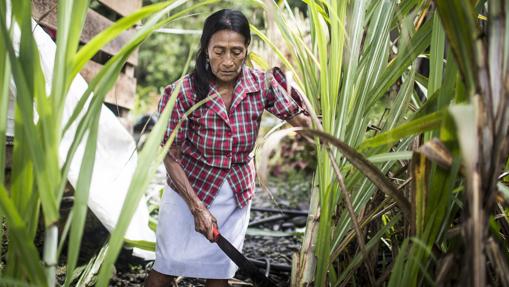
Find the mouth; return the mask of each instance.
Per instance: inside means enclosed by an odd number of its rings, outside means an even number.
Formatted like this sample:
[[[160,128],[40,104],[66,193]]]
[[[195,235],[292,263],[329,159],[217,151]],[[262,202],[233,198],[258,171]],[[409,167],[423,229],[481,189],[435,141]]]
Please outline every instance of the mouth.
[[[221,73],[227,75],[231,75],[235,73],[235,71],[221,71]]]

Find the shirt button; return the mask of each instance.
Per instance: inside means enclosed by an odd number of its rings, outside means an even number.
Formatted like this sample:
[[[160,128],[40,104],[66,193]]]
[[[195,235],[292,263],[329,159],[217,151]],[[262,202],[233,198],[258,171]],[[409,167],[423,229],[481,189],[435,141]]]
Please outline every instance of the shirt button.
[[[231,157],[231,153],[227,152],[229,153],[226,153],[226,157]]]

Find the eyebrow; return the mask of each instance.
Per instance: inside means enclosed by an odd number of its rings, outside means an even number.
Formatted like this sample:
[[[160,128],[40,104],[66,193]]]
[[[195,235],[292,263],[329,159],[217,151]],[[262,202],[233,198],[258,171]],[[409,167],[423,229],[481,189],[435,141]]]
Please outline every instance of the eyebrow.
[[[221,49],[226,49],[226,46],[220,45],[215,45],[211,48],[214,49],[218,48]],[[243,49],[241,50],[246,49],[242,46],[233,46],[231,47],[232,51],[234,49]]]

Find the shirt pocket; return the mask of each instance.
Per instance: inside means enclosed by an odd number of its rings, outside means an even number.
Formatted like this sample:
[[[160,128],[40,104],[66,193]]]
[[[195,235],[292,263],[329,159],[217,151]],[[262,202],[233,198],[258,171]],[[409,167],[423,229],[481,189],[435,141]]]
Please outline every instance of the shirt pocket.
[[[236,110],[235,132],[235,136],[238,149],[239,152],[243,152],[250,153],[254,147],[258,133],[259,128],[262,114],[264,109],[263,103],[261,100],[257,100],[258,96],[254,94],[248,96],[239,106],[239,110]]]
[[[189,119],[189,127],[188,138],[195,150],[193,150],[206,160],[210,165],[210,161],[215,157],[218,150],[221,150],[223,142],[226,139],[218,137],[218,132],[222,127],[222,120],[213,109],[204,106],[193,112]]]
[[[189,127],[196,132],[203,131],[213,128],[210,125],[213,114],[213,110],[205,106],[202,106],[190,114],[189,119]]]

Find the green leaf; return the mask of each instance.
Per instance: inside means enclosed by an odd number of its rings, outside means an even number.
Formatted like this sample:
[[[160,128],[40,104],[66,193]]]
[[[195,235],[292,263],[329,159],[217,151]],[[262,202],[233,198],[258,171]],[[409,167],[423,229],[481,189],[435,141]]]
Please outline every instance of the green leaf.
[[[453,53],[455,57],[464,80],[467,86],[467,91],[469,95],[474,91],[476,73],[475,69],[476,65],[474,47],[478,33],[475,22],[476,16],[473,5],[471,1],[455,0],[438,0],[435,1],[439,15]]]
[[[96,116],[93,120],[92,125],[89,131],[82,163],[81,162],[80,173],[75,187],[74,198],[74,203],[72,209],[72,215],[71,231],[68,245],[66,277],[64,286],[69,286],[72,280],[72,276],[77,263],[83,234],[87,212],[90,187],[95,161],[98,136],[99,122],[99,116]],[[92,114],[98,114],[100,111],[100,107],[88,112]]]
[[[95,119],[99,117],[100,108],[107,93],[115,83],[124,64],[132,51],[134,51],[134,47],[129,47],[129,49],[118,53],[111,59],[107,63],[90,83],[87,89],[82,96],[76,107],[72,116],[68,121],[68,125],[64,129],[69,127],[74,116],[77,118],[79,114],[83,111],[85,103],[84,99],[87,99],[92,93],[94,96],[88,105],[87,109],[88,111],[79,122],[70,147],[67,153],[67,157],[62,168],[61,173],[63,178],[67,178],[71,163],[78,148],[82,140],[86,133],[91,127]],[[65,182],[62,182],[60,186],[58,195],[60,200],[64,190]]]
[[[110,246],[107,253],[105,261],[100,271],[97,286],[106,286],[111,276],[113,266],[124,241],[124,235],[135,210],[143,194],[149,183],[150,179],[154,174],[159,165],[163,160],[173,141],[171,136],[161,150],[160,144],[166,131],[168,121],[177,96],[180,91],[181,81],[179,81],[177,88],[173,90],[171,97],[160,117],[150,134],[143,148],[138,157],[138,161],[125,199],[121,211],[117,224],[111,234],[109,242]],[[189,55],[184,72],[186,72],[191,58],[191,52]]]
[[[410,204],[406,199],[385,176],[380,170],[371,163],[361,154],[338,139],[326,133],[316,130],[304,129],[300,132],[312,136],[317,136],[321,140],[329,143],[335,146],[349,162],[365,175],[368,178],[382,191],[395,200],[401,209],[406,215],[410,215]]]
[[[249,52],[249,57],[248,59],[261,68],[261,69],[266,71],[270,69],[269,65],[261,56],[256,53],[252,51]]]
[[[55,113],[56,122],[59,123],[62,115],[66,94],[72,79],[69,74],[70,70],[70,65],[72,62],[72,58],[78,47],[79,42],[82,29],[85,19],[89,2],[88,0],[79,1],[75,0],[58,0],[57,17],[57,27],[58,35],[56,43],[57,45],[55,56],[54,69],[51,87],[52,87],[50,99],[52,97],[53,110]]]
[[[129,15],[122,18],[97,35],[78,51],[73,58],[73,63],[70,75],[70,81],[77,74],[92,57],[108,43],[117,37],[125,31],[145,18],[152,15],[156,12],[161,11],[176,1],[165,1],[167,2],[158,3],[146,6]],[[183,1],[178,1],[176,4],[178,4]]]
[[[367,159],[373,163],[379,163],[389,161],[410,160],[412,156],[412,152],[410,151],[403,151],[399,152],[391,152],[378,154],[368,157]]]
[[[442,76],[443,72],[443,65],[445,45],[445,33],[440,22],[438,14],[433,14],[433,25],[431,41],[430,48],[430,69],[429,82],[427,88],[429,96],[430,95],[434,94],[441,86],[443,80]]]
[[[267,36],[266,36],[256,27],[254,25],[250,25],[250,28],[253,33],[259,37],[259,38],[270,46],[282,61],[285,66],[290,69],[295,73],[295,71],[293,67],[283,54],[272,41],[269,40]]]
[[[39,253],[28,233],[26,225],[21,216],[16,209],[15,205],[9,197],[7,192],[3,185],[0,185],[0,207],[7,220],[9,228],[9,232],[14,243],[19,247],[14,250],[16,253],[23,267],[26,268],[27,274],[33,283],[39,286],[42,286],[46,284],[46,279],[39,255]]]
[[[80,286],[78,287],[87,286],[92,286],[100,269],[100,268],[104,261],[109,245],[105,244],[101,249],[97,255],[90,259],[88,263],[84,268],[78,281],[75,286]]]
[[[386,224],[373,235],[366,245],[368,252],[374,249],[379,243],[382,237],[401,219],[401,215],[396,215]],[[364,258],[363,254],[359,252],[350,260],[348,265],[342,272],[338,279],[338,282],[342,282],[353,270],[357,268],[361,265],[364,260],[369,260],[369,258]]]
[[[361,44],[364,32],[362,23],[364,19],[366,11],[366,1],[355,1],[351,17],[352,23],[348,34],[351,40],[350,41],[346,56],[348,63],[345,74],[344,87],[341,91],[342,92],[339,100],[338,117],[337,122],[339,133],[337,136],[341,139],[345,139],[347,118],[349,105],[349,96],[355,94],[355,88],[354,84],[356,79],[358,76],[358,72],[361,48]]]
[[[16,279],[3,276],[0,276],[0,286],[19,287],[35,287],[39,285],[30,284],[21,280]]]
[[[395,128],[386,132],[382,133],[364,141],[359,147],[360,150],[378,146],[383,145],[391,144],[403,138],[417,134],[427,131],[432,130],[439,128],[443,121],[446,114],[445,111],[440,111],[418,118],[414,119]]]
[[[378,80],[367,94],[372,95],[366,107],[371,107],[394,83],[414,60],[419,54],[423,53],[430,43],[432,31],[432,21],[427,21],[419,29],[412,38],[409,44],[409,48],[392,60]]]
[[[349,134],[346,140],[348,145],[355,146],[365,137],[365,128],[369,122],[365,115],[374,103],[371,100],[375,94],[369,92],[383,74],[389,55],[389,41],[390,25],[395,9],[395,1],[379,1],[379,5],[375,12],[371,21],[365,41],[366,48],[365,59],[362,64],[363,73],[357,76],[359,88],[356,97],[352,99],[350,103],[353,107],[351,111],[352,115],[349,121],[348,126]]]
[[[156,247],[156,243],[155,242],[140,240],[131,240],[125,239],[124,242],[127,247],[138,248],[143,250],[154,251],[155,251]]]
[[[150,36],[152,32],[170,22],[183,16],[188,14],[196,8],[218,2],[218,0],[210,0],[206,1],[203,1],[174,14],[162,19],[166,15],[173,9],[175,8],[174,5],[168,6],[163,9],[151,17],[149,19],[136,33],[124,47],[111,58],[108,62],[94,78],[89,85],[89,88],[85,94],[81,97],[72,114],[69,118],[62,132],[63,135],[80,115],[89,100],[89,97],[92,93],[93,89],[90,89],[101,81],[105,81],[104,77],[109,73],[112,75],[118,75],[118,73],[114,73],[105,66],[118,66],[125,62],[129,56],[146,38]],[[106,93],[111,88],[106,85]],[[177,2],[182,4],[182,1]],[[113,80],[111,84],[115,83]]]
[[[29,62],[26,58],[23,63],[17,58],[6,25],[6,20],[2,12],[0,15],[0,33],[8,53],[13,77],[16,84],[16,100],[17,112],[23,120],[22,133],[28,138],[36,139],[38,140],[24,141],[34,163],[35,173],[39,175],[35,177],[38,186],[38,190],[41,200],[43,206],[45,223],[49,226],[58,220],[59,214],[53,188],[52,187],[56,180],[55,175],[52,171],[56,167],[58,171],[58,162],[53,161],[47,162],[46,158],[56,154],[56,147],[53,147],[53,153],[44,150],[41,144],[44,141],[38,137],[40,134],[36,128],[33,117],[33,98],[29,95],[33,95],[34,87],[30,86],[30,82],[25,75],[25,68],[32,71],[31,79],[36,78],[40,82],[44,83],[40,70],[40,66],[34,69],[39,63],[38,53],[33,48],[25,53],[35,53],[36,57],[31,54]],[[30,27],[29,31],[30,39],[35,43],[32,36],[32,32]],[[44,89],[36,91],[40,94],[44,93]],[[51,133],[49,132],[47,139],[51,137]],[[30,22],[30,17],[28,17],[28,22]],[[29,41],[25,38],[24,41]]]

